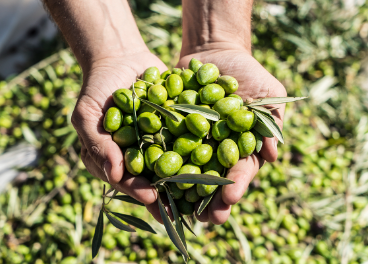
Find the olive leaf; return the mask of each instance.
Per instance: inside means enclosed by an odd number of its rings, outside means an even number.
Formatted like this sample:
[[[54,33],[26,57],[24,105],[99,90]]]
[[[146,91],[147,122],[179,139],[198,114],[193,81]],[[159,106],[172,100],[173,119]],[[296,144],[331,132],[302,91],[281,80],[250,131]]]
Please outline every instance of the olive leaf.
[[[260,106],[249,106],[251,105],[247,106],[252,109],[256,110],[260,112],[265,113],[269,115],[272,115],[271,111],[268,109],[264,107]]]
[[[135,230],[129,226],[122,223],[121,222],[110,215],[108,214],[110,213],[105,212],[105,214],[111,223],[117,228],[121,230],[131,232],[135,232]]]
[[[217,111],[200,106],[196,105],[182,104],[177,104],[173,105],[170,105],[170,107],[188,113],[196,113],[200,114],[205,117],[205,118],[210,120],[217,121],[220,119],[220,115]]]
[[[165,185],[162,186],[164,186],[168,197],[169,203],[175,222],[175,227],[178,234],[185,248],[187,248],[184,232],[182,223],[180,220],[180,215],[173,199],[168,188],[170,188],[165,186]]]
[[[122,220],[131,225],[143,230],[156,234],[156,233],[150,225],[144,221],[136,217],[128,215],[122,214],[115,212],[110,212]]]
[[[255,113],[259,119],[263,122],[276,138],[282,143],[284,143],[284,141],[282,133],[279,127],[274,120],[273,120],[266,115],[263,114],[259,112],[255,111]]]
[[[251,260],[251,250],[247,239],[236,221],[233,216],[230,215],[228,219],[229,224],[231,225],[234,231],[235,236],[237,237],[242,247],[244,254],[244,263],[249,263]]]
[[[235,182],[234,181],[216,176],[205,174],[180,174],[182,175],[178,175],[170,177],[164,178],[156,182],[155,185],[160,183],[163,182],[171,182],[190,183],[196,184],[217,185],[225,185],[232,184]]]
[[[103,233],[103,224],[104,226],[103,219],[103,210],[101,209],[99,214],[98,221],[96,226],[95,231],[93,238],[92,245],[92,259],[96,256],[98,252],[101,245]]]
[[[197,211],[197,214],[200,215],[210,202],[215,194],[218,188],[216,188],[216,190],[211,194],[203,198],[203,199]]]
[[[115,199],[130,203],[142,206],[146,206],[144,204],[131,197],[127,195],[118,195],[114,197],[111,198],[114,199]]]
[[[182,254],[185,260],[186,263],[189,257],[189,256],[187,251],[178,234],[174,228],[163,203],[160,197],[160,195],[158,195],[158,203],[160,214],[164,224],[166,230],[169,237],[174,244]]]
[[[140,98],[138,98],[140,101],[150,106],[160,112],[162,115],[167,117],[177,122],[179,121],[170,111],[156,104],[144,99]]]
[[[268,127],[261,121],[258,119],[254,127],[252,128],[256,131],[261,135],[265,137],[269,137],[270,138],[274,137],[272,133]]]
[[[273,104],[281,104],[285,103],[292,102],[304,99],[308,97],[269,97],[265,98],[255,99],[250,103],[245,105],[250,106],[257,106]]]
[[[139,133],[137,122],[137,118],[135,104],[135,100],[136,94],[134,88],[134,82],[132,85],[133,94],[132,92],[133,104],[133,119],[136,135],[138,143],[140,140]],[[138,97],[137,97],[138,99],[140,98]]]
[[[263,139],[262,135],[257,132],[258,131],[253,130],[252,133],[254,134],[256,141],[256,149],[257,153],[259,153],[262,147],[263,143]]]
[[[196,236],[196,235],[190,226],[185,219],[186,218],[182,215],[181,214],[181,219],[184,226],[195,236]]]

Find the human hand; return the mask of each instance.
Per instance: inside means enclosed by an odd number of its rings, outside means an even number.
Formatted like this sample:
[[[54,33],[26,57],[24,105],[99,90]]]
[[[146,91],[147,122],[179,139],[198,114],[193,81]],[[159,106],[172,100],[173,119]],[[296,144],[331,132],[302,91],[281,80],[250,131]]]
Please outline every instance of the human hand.
[[[124,169],[123,153],[119,147],[112,139],[111,135],[103,129],[103,121],[104,115],[108,108],[114,106],[114,104],[111,94],[116,90],[120,88],[129,88],[132,84],[144,71],[148,67],[155,66],[159,68],[160,72],[167,70],[166,66],[155,56],[147,50],[142,52],[136,53],[126,56],[121,56],[107,58],[100,60],[93,64],[87,72],[85,72],[83,85],[79,98],[72,116],[72,122],[77,132],[82,146],[81,153],[81,157],[88,171],[93,175],[111,184],[113,188],[129,195],[141,202],[145,204],[150,204],[157,200],[157,193],[155,189],[150,186],[150,181],[142,176],[133,176]]]

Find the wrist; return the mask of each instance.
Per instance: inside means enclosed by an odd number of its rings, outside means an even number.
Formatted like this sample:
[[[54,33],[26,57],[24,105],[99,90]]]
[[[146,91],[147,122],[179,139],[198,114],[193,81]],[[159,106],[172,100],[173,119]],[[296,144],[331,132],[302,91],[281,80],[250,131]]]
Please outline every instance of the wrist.
[[[188,54],[201,52],[214,49],[221,50],[235,49],[244,51],[251,54],[251,16],[252,0],[242,1],[237,1],[231,4],[226,3],[226,1],[220,0],[206,1],[208,0],[188,0],[183,2],[183,39],[181,57]]]

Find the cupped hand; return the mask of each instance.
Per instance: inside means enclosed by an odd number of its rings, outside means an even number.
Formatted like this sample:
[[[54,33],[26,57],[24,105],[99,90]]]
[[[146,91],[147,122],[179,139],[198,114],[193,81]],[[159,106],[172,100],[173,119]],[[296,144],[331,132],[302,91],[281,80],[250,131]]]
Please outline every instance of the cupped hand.
[[[84,73],[83,84],[79,98],[72,116],[72,123],[76,130],[82,145],[81,153],[81,157],[88,171],[93,175],[109,183],[118,191],[125,193],[146,204],[150,204],[156,201],[157,197],[157,193],[155,189],[150,186],[150,182],[144,177],[130,175],[124,168],[123,154],[120,148],[112,139],[111,135],[103,129],[103,121],[104,115],[108,108],[114,105],[111,94],[116,90],[120,88],[129,88],[136,79],[139,76],[149,67],[154,66],[158,67],[161,73],[167,69],[159,59],[148,51],[141,52],[122,57],[113,57],[105,58],[96,62]]]
[[[221,75],[229,75],[235,77],[239,83],[239,88],[236,94],[240,95],[244,101],[248,98],[275,97],[282,97],[286,96],[286,91],[282,84],[275,78],[260,64],[254,59],[248,51],[237,46],[232,47],[227,44],[226,49],[220,48],[224,46],[220,43],[217,48],[215,43],[208,50],[183,56],[176,67],[181,68],[188,68],[189,62],[193,57],[205,63],[213,63],[219,68]],[[217,192],[210,203],[200,216],[196,215],[197,219],[201,221],[210,221],[215,224],[222,224],[227,220],[230,214],[231,205],[237,203],[242,197],[251,181],[265,161],[272,162],[276,160],[277,156],[277,138],[264,138],[262,150],[258,153],[253,154],[249,157],[240,159],[238,163],[228,171],[227,178],[236,182],[234,184],[223,186],[221,191]],[[284,109],[284,105],[275,105],[280,108],[272,112],[277,124],[282,128]],[[153,204],[149,206],[151,210],[157,205]],[[199,203],[196,206],[198,209]]]

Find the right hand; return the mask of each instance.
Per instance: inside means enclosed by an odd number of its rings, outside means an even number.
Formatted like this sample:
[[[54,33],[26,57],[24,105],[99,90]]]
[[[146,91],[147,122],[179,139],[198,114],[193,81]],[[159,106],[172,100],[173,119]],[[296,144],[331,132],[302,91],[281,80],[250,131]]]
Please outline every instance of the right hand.
[[[112,95],[114,91],[120,88],[129,88],[138,76],[142,74],[146,68],[153,66],[158,67],[161,73],[168,68],[155,56],[147,50],[142,52],[119,57],[120,56],[105,58],[94,62],[88,71],[84,73],[83,84],[77,103],[72,116],[72,123],[76,130],[82,146],[81,151],[81,157],[88,171],[93,175],[110,184],[117,190],[131,196],[144,204],[151,204],[155,202],[157,198],[157,192],[150,184],[149,180],[140,176],[133,176],[124,169],[123,153],[119,147],[112,139],[111,135],[103,129],[103,121],[104,115],[108,108],[114,106]]]

